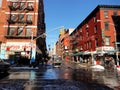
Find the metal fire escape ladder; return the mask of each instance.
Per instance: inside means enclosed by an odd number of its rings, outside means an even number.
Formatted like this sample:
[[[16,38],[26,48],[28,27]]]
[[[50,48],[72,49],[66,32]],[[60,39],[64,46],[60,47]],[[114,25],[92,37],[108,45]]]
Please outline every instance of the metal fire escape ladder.
[[[18,2],[15,2],[9,1],[9,5],[8,5],[11,11],[14,10],[20,9],[19,8],[20,6]]]
[[[17,35],[21,35],[21,34],[25,28],[26,28],[27,24],[22,27],[18,26],[16,35],[19,36]]]
[[[34,10],[33,6],[34,5],[27,2],[27,5],[25,9],[27,10],[25,11],[33,11]]]
[[[22,31],[23,32],[27,25],[25,22],[25,16],[26,12],[25,11],[26,6],[25,8],[26,3],[21,4],[23,3],[21,1],[19,2],[20,6],[20,10],[18,16],[18,24],[19,22],[16,35],[18,36],[21,35]],[[24,26],[21,26],[21,22],[23,25]],[[21,13],[25,13],[25,14],[21,14]]]
[[[8,21],[7,19],[8,23],[7,34],[8,36],[10,32],[11,35],[9,36],[17,36],[21,35],[22,31],[23,33],[24,28],[26,28],[27,24],[32,24],[32,20],[31,19],[27,20],[27,18],[25,22],[25,18],[27,12],[28,14],[28,12],[33,10],[34,9],[32,4],[29,4],[29,3],[25,1],[26,2],[22,2],[22,0],[19,0],[19,2],[15,2],[9,1],[8,7],[10,8],[10,13],[8,17]],[[18,23],[17,28],[15,28],[15,29],[11,31],[10,25],[12,24],[16,24],[14,23]],[[18,12],[18,14],[12,14],[12,11],[17,11],[15,10],[20,9],[16,12]],[[23,14],[25,15],[22,15]],[[19,16],[20,15],[22,16]]]

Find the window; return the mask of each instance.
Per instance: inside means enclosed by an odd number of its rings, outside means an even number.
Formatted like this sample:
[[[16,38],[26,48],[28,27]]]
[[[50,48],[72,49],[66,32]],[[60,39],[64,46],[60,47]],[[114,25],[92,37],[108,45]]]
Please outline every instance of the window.
[[[11,20],[14,21],[16,20],[17,16],[16,14],[12,14],[11,16]]]
[[[20,4],[20,9],[23,10],[25,9],[25,4],[26,3],[22,2]]]
[[[89,42],[87,42],[87,49],[89,49]]]
[[[34,3],[30,2],[29,1],[28,6],[32,6],[33,8],[33,4]]]
[[[89,48],[92,48],[92,44],[90,40],[89,43]]]
[[[80,40],[82,40],[82,36],[80,34]]]
[[[94,33],[97,33],[97,25],[95,25],[94,29]]]
[[[34,16],[30,15],[27,15],[27,19],[26,20],[27,24],[32,24],[32,17]]]
[[[15,28],[9,28],[9,30],[8,35],[12,36],[13,34],[14,36]]]
[[[19,14],[19,20],[17,21],[21,22],[24,21],[24,14]]]
[[[31,36],[32,29],[30,28],[26,28],[26,36]]]
[[[13,2],[13,7],[16,8],[18,3],[17,2]]]
[[[97,20],[95,15],[93,19],[94,19],[94,22],[98,21]]]
[[[87,38],[89,36],[89,32],[87,30],[86,35]]]
[[[27,19],[28,21],[32,21],[32,15],[27,15]]]
[[[117,11],[114,11],[113,14],[115,16],[119,15],[118,14]]]
[[[22,27],[18,27],[18,31],[17,34],[18,36],[22,36],[23,28]]]
[[[86,37],[90,36],[89,35],[88,28],[86,28]]]
[[[111,37],[107,36],[105,38],[105,45],[110,45],[110,38]]]
[[[105,30],[109,30],[109,23],[107,22],[104,23],[105,27]]]
[[[104,11],[104,18],[108,18],[108,11]]]
[[[33,10],[33,3],[29,2],[27,8],[29,10]]]
[[[98,47],[98,38],[95,39],[96,47]]]

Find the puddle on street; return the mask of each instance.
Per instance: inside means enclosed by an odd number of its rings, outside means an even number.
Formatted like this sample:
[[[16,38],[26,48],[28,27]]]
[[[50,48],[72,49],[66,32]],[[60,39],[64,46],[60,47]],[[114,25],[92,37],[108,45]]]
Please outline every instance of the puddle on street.
[[[50,68],[48,69],[33,70],[23,71],[11,72],[11,73],[8,77],[8,79],[26,79],[31,80],[46,79],[67,79],[77,81],[79,81],[87,83],[91,83],[94,82],[92,83],[104,84],[113,88],[113,87],[118,86],[120,85],[120,74],[114,72],[106,71],[92,71],[89,69],[82,69],[84,68],[74,70],[70,68]]]
[[[33,71],[29,71],[31,72],[27,71],[23,72],[24,71],[20,72],[15,72],[9,75],[8,79],[35,79],[35,73],[37,72]]]

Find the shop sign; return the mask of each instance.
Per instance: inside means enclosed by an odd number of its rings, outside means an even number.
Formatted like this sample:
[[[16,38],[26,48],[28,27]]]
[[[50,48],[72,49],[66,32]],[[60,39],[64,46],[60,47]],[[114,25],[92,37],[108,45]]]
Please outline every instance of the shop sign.
[[[114,48],[115,47],[105,46],[103,47],[101,47],[97,48],[97,53],[100,55],[102,55],[106,53],[107,54],[113,55],[115,51]]]
[[[31,49],[31,45],[28,43],[18,43],[20,42],[16,43],[12,42],[11,43],[7,43],[6,46],[6,51],[30,51]],[[35,45],[36,44],[32,45],[32,48],[35,49]]]
[[[104,47],[99,47],[95,50],[100,51],[115,51],[114,48],[115,47],[107,46],[102,46]]]

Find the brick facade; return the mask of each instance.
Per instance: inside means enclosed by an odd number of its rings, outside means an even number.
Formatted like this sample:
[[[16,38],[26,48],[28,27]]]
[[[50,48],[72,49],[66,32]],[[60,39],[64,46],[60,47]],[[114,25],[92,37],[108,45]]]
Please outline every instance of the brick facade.
[[[16,53],[20,53],[22,55],[26,57],[28,57],[28,59],[32,59],[32,61],[35,61],[36,57],[36,46],[42,51],[40,52],[44,52],[44,50],[42,50],[41,49],[40,44],[38,44],[38,40],[40,43],[41,39],[44,39],[42,40],[44,43],[44,48],[46,48],[45,39],[42,38],[38,38],[36,43],[36,40],[32,40],[34,39],[45,32],[44,15],[43,0],[18,0],[17,2],[14,0],[2,0],[2,5],[0,9],[0,17],[3,17],[1,18],[0,19],[0,35],[1,49],[0,58],[7,59],[11,60],[11,59],[15,60],[16,56]],[[9,48],[9,51],[6,50]],[[41,54],[42,53],[37,53],[37,54]]]

